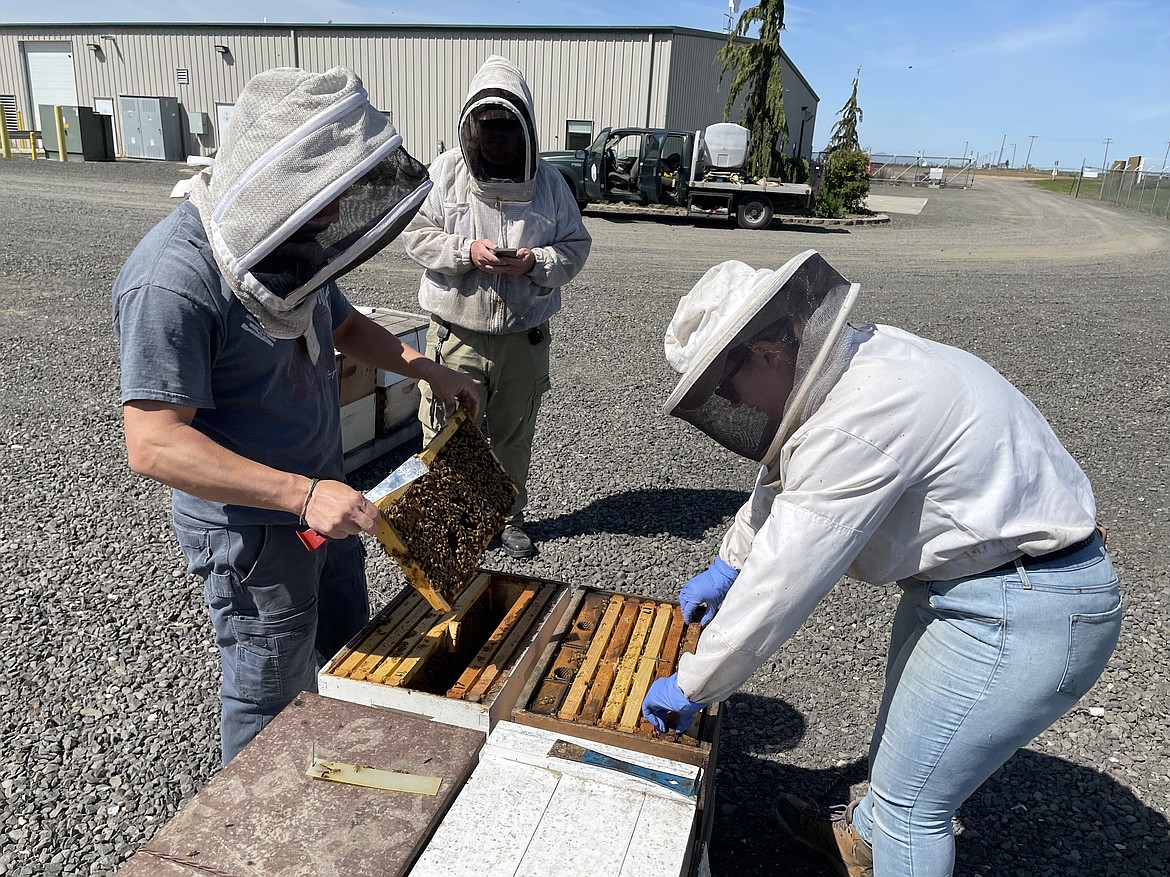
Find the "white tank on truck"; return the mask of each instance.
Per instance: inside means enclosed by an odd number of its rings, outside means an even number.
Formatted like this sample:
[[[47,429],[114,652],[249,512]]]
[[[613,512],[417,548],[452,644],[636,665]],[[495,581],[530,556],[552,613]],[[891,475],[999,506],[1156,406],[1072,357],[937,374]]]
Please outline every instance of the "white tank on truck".
[[[707,168],[727,171],[741,169],[746,161],[751,133],[744,127],[734,123],[725,123],[709,124],[703,131],[702,139],[703,143],[702,159]]]

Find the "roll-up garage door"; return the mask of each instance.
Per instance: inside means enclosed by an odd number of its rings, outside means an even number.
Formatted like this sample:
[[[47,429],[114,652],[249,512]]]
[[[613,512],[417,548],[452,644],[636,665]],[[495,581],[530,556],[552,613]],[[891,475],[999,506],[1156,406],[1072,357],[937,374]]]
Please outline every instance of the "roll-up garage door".
[[[31,106],[33,118],[29,127],[35,128],[40,125],[39,106],[47,105],[77,106],[77,96],[71,43],[67,41],[27,42],[23,43],[31,95]]]

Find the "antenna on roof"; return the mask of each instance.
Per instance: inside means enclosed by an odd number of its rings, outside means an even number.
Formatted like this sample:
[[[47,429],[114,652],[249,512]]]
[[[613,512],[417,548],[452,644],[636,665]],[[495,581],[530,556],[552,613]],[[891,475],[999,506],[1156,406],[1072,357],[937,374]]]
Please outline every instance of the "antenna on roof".
[[[728,11],[725,15],[725,32],[730,33],[735,25],[735,17],[738,13],[740,4],[740,0],[728,0]]]

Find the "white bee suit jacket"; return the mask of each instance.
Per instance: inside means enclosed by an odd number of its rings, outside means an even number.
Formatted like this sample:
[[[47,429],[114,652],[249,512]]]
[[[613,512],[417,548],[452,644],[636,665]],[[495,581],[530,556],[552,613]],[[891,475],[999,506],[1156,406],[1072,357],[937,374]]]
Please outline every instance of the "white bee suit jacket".
[[[500,56],[491,56],[473,78],[460,119],[461,149],[441,153],[428,169],[435,186],[402,237],[407,254],[424,269],[419,292],[420,307],[450,323],[477,331],[498,334],[526,331],[545,322],[561,309],[561,288],[583,269],[592,243],[572,194],[556,169],[539,159],[531,96],[520,70]],[[471,112],[486,107],[505,109],[520,120],[524,133],[525,151],[519,180],[478,180],[466,158],[479,148],[471,141]],[[536,265],[526,274],[518,277],[490,275],[475,268],[470,255],[471,244],[478,239],[490,240],[500,247],[532,249]]]
[[[751,496],[738,513],[720,548],[720,557],[741,571],[713,621],[704,630],[695,653],[681,658],[677,680],[688,699],[705,703],[727,698],[797,630],[843,574],[873,584],[911,578],[943,580],[985,571],[1024,554],[1039,555],[1073,543],[1092,532],[1097,509],[1088,480],[1032,403],[990,366],[968,353],[883,325],[854,327],[843,373],[819,406],[806,416],[763,467]]]

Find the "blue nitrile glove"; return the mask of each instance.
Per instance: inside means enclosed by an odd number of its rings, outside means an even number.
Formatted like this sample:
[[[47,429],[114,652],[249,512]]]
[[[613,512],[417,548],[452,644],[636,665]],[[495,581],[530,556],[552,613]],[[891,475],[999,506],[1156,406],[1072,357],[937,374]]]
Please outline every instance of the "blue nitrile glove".
[[[706,604],[707,609],[701,620],[701,625],[705,627],[713,618],[731,586],[738,575],[737,571],[717,556],[709,569],[691,578],[680,590],[680,607],[684,621],[690,623],[700,604]]]
[[[694,714],[705,708],[705,704],[691,701],[684,695],[677,681],[677,673],[668,677],[657,679],[650,687],[643,701],[642,708],[642,716],[660,733],[668,731],[668,713],[676,713],[678,718],[672,729],[680,733],[690,727]]]

